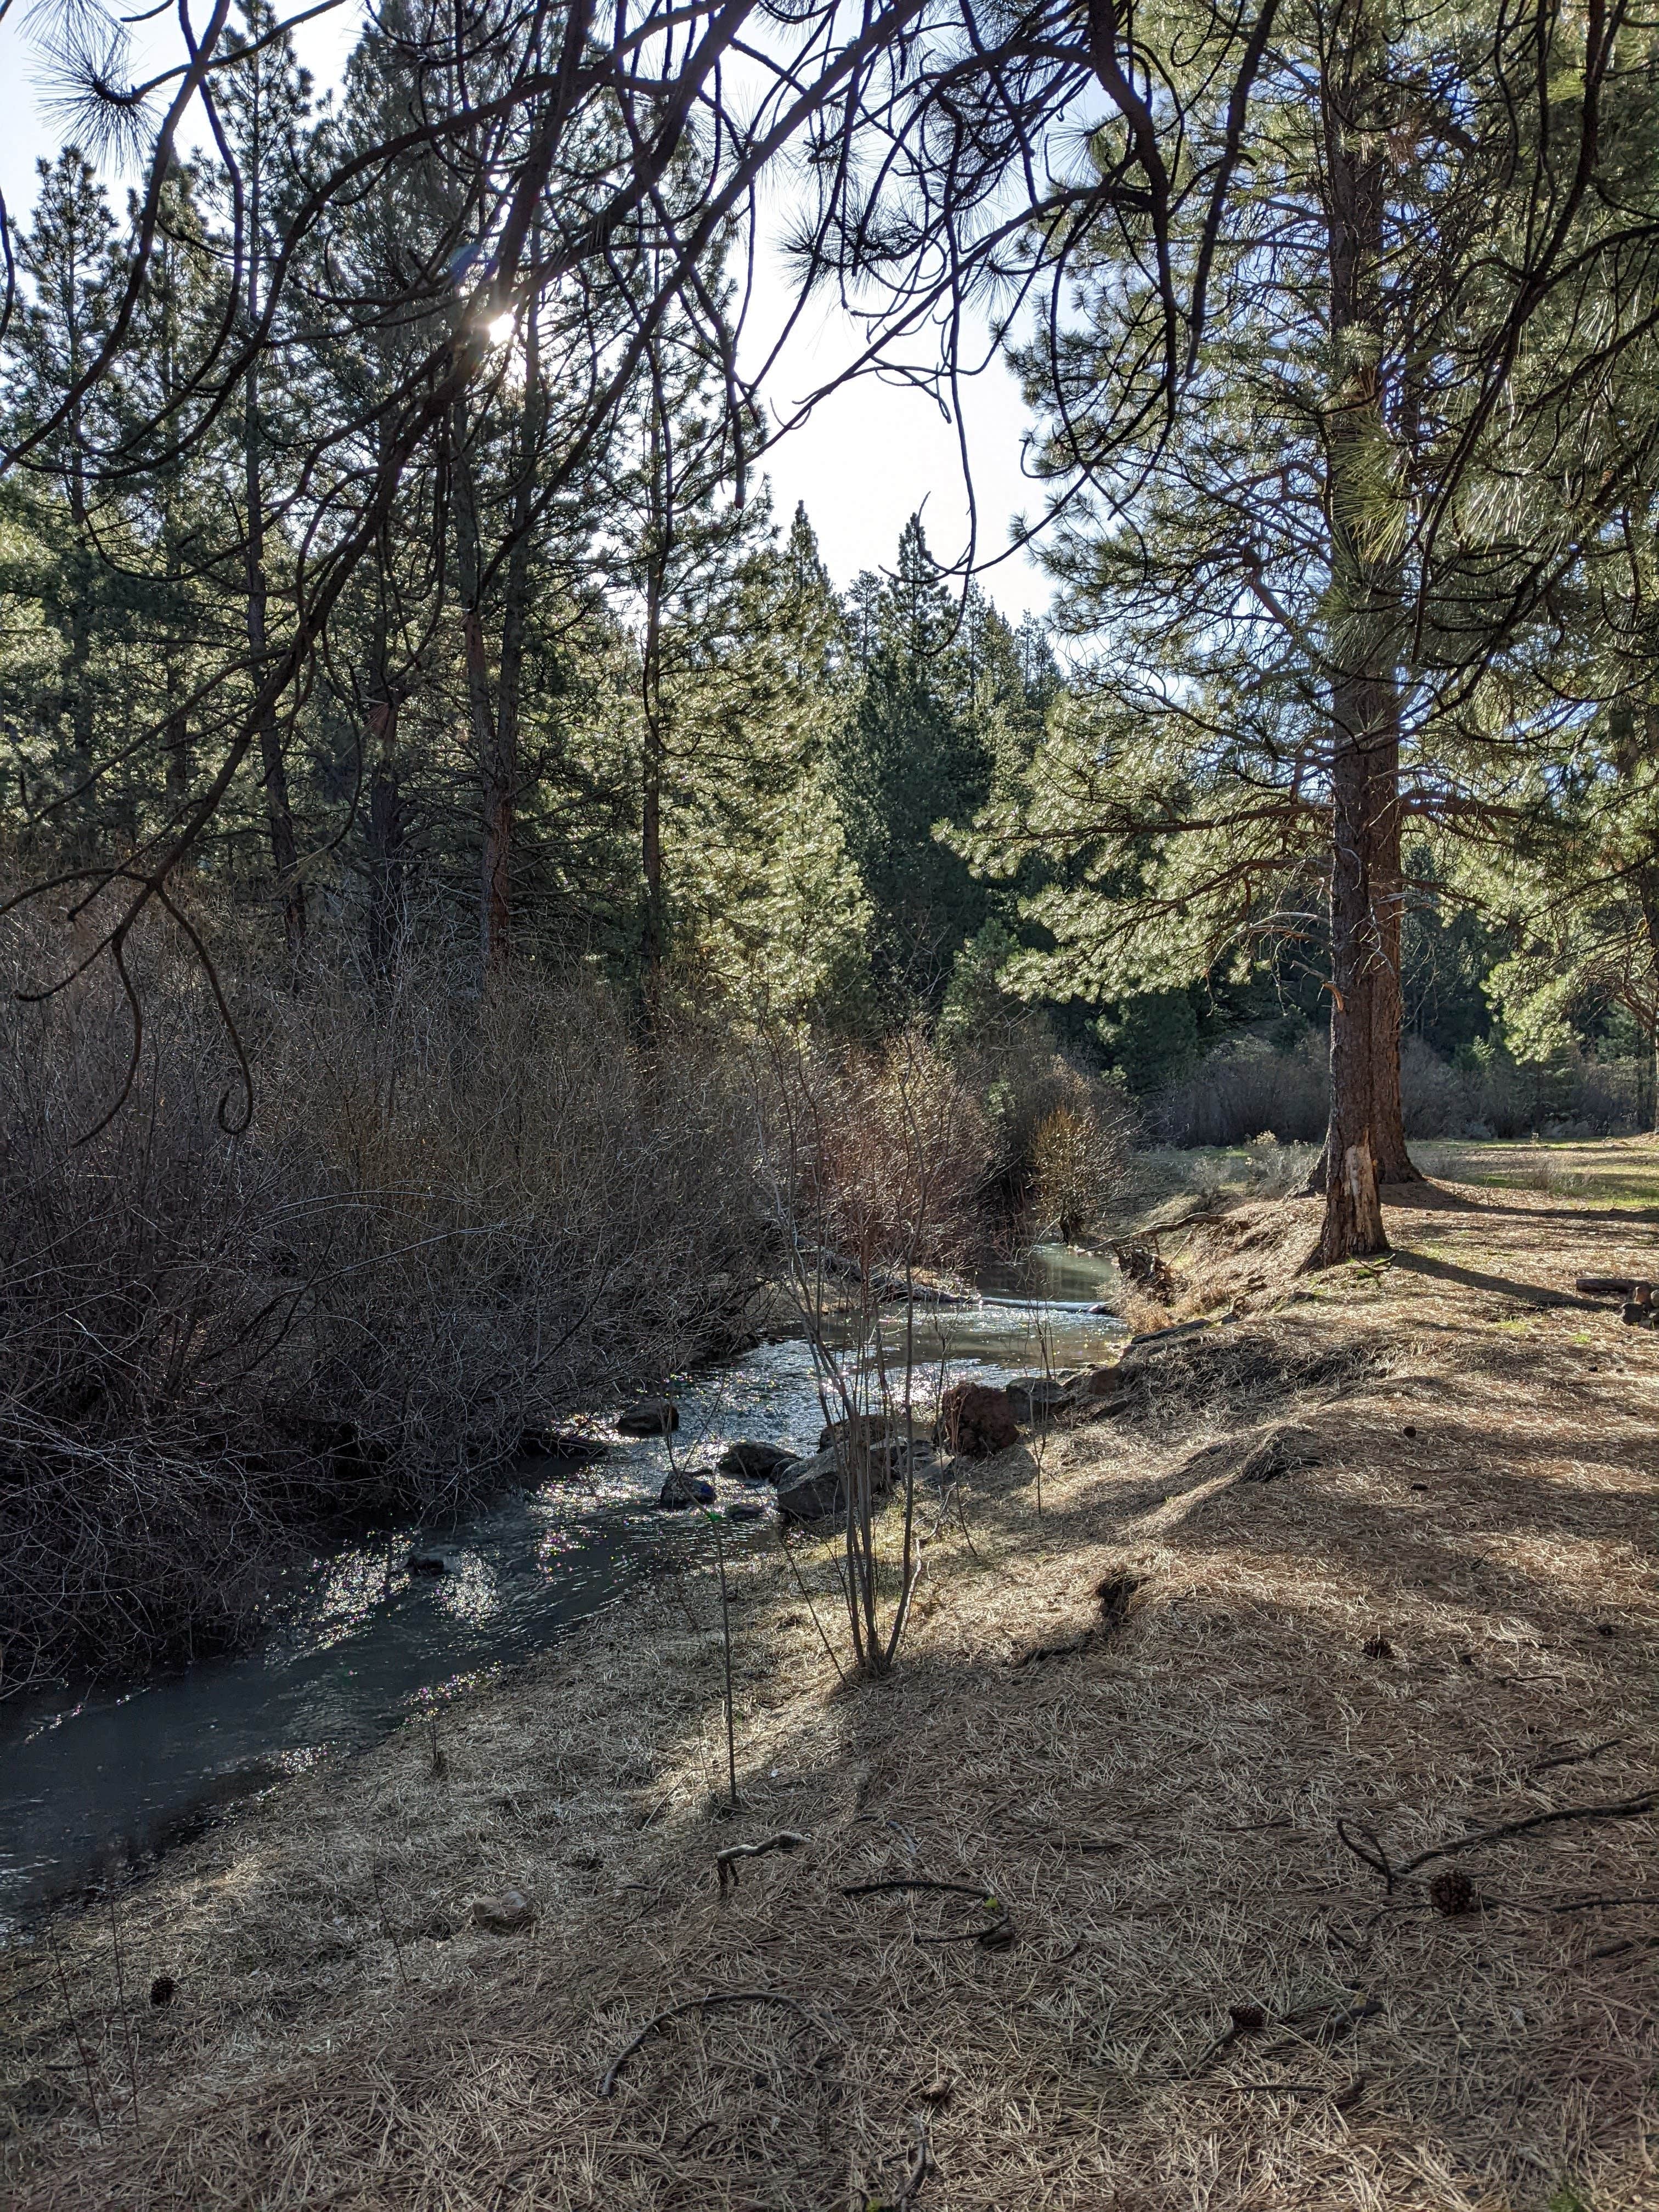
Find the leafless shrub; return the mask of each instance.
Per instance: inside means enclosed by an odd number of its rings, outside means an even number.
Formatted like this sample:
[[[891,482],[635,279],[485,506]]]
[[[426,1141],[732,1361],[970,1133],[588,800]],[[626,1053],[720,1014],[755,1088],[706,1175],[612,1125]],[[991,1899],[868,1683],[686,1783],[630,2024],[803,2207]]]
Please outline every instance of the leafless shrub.
[[[325,961],[295,982],[245,963],[227,987],[255,1076],[254,1115],[245,1135],[227,1133],[218,1109],[236,1073],[200,963],[159,929],[131,957],[146,1022],[131,1097],[103,1128],[85,1135],[123,1082],[131,1048],[131,1010],[103,970],[42,1001],[10,1003],[0,1036],[0,1660],[10,1686],[40,1667],[185,1656],[244,1632],[281,1558],[328,1519],[392,1509],[441,1514],[498,1479],[527,1422],[623,1377],[664,1374],[732,1337],[757,1272],[761,1237],[741,1095],[716,1045],[690,1032],[642,1050],[605,991],[583,976],[534,975],[479,997],[434,960],[372,992]],[[31,986],[64,952],[37,927],[15,927],[3,949],[9,987]]]
[[[794,1039],[772,1038],[757,1063],[756,1093],[763,1176],[783,1255],[783,1279],[812,1351],[825,1419],[836,1427],[837,1476],[845,1525],[842,1583],[854,1668],[877,1676],[890,1671],[902,1643],[920,1569],[921,1548],[915,1520],[926,1287],[920,1273],[967,1255],[978,1232],[992,1154],[983,1110],[960,1077],[915,1030],[897,1037],[881,1055],[816,1051]],[[896,1588],[885,1587],[875,1522],[882,1496],[896,1480],[904,1517]]]
[[[1139,1129],[1138,1116],[1121,1084],[1086,1075],[1057,1050],[1049,1025],[1042,1015],[1024,1012],[1018,1018],[985,1026],[970,1042],[956,1041],[949,1058],[958,1079],[981,1105],[992,1150],[986,1189],[987,1237],[1000,1244],[1027,1244],[1055,1237],[1073,1242],[1100,1226],[1121,1196]]]
[[[1150,1119],[1161,1140],[1182,1146],[1237,1145],[1269,1130],[1282,1142],[1312,1142],[1324,1135],[1329,1109],[1327,1050],[1323,1038],[1312,1032],[1289,1052],[1276,1049],[1267,1040],[1249,1036],[1230,1042],[1213,1051],[1193,1073],[1165,1089],[1152,1103]]]

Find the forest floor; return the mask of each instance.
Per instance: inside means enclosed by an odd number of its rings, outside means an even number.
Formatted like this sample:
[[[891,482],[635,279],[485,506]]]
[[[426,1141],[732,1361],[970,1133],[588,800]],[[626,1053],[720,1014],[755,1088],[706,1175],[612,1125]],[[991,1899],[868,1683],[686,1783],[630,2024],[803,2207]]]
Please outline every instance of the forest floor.
[[[436,1740],[412,1725],[361,1759],[319,1768],[166,1861],[149,1881],[1,1957],[0,2194],[17,2206],[810,2211],[1355,2208],[1610,2212],[1658,2195],[1654,1557],[1659,1493],[1659,1338],[1574,1295],[1577,1273],[1659,1272],[1659,1147],[1635,1141],[1516,1151],[1513,1182],[1437,1182],[1390,1193],[1391,1261],[1301,1277],[1316,1207],[1282,1197],[1241,1204],[1182,1261],[1194,1304],[1244,1303],[1241,1318],[1158,1357],[1158,1388],[1117,1418],[1052,1431],[963,1474],[962,1512],[942,1515],[901,1667],[887,1682],[843,1688],[812,1616],[836,1639],[830,1548],[779,1551],[744,1561],[732,1591],[739,1812],[725,1816],[724,1658],[713,1562],[588,1621],[546,1658],[450,1708]],[[534,1902],[534,1925],[504,1936],[472,1924],[469,1903],[510,1886]],[[723,1894],[714,1854],[787,1830],[799,1846],[743,1861]],[[1498,1176],[1498,1146],[1456,1157],[1431,1162]]]

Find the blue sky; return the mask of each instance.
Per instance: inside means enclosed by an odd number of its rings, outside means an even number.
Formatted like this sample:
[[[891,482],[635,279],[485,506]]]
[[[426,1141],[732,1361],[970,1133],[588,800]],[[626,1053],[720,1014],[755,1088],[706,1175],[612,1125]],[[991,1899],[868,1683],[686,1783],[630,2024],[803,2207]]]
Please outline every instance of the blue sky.
[[[969,519],[956,429],[926,393],[866,377],[834,394],[772,452],[767,465],[779,515],[787,521],[798,499],[805,499],[832,574],[844,586],[861,568],[890,565],[905,520],[920,507],[936,558],[953,560],[966,548]],[[1021,467],[1021,439],[1028,421],[1014,380],[999,362],[967,388],[963,402],[978,505],[981,558],[1003,550],[1012,516],[1036,504]],[[47,70],[19,10],[13,10],[0,27],[0,185],[14,221],[26,215],[33,196],[35,161],[57,151],[60,127],[48,111]],[[769,402],[781,418],[858,351],[859,333],[838,308],[830,305],[799,326],[768,386]],[[1025,555],[1000,563],[982,578],[986,589],[1010,618],[1048,604],[1048,582]],[[301,52],[319,83],[331,81],[351,39],[358,11],[348,6],[301,30]],[[176,47],[170,12],[133,33],[135,69],[154,68]],[[762,349],[769,343],[781,317],[781,283],[762,267],[753,321]],[[120,205],[122,179],[111,179],[112,201]]]

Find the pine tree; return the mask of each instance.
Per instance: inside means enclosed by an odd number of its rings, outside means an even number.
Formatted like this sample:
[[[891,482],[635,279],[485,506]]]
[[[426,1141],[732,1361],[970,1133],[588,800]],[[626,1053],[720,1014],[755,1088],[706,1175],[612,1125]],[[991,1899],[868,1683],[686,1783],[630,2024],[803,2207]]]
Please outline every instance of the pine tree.
[[[904,526],[894,573],[877,591],[856,586],[848,621],[860,648],[862,680],[840,759],[840,786],[852,854],[874,905],[874,965],[880,987],[900,1000],[939,1002],[957,954],[987,918],[988,896],[960,856],[934,834],[937,824],[967,822],[990,794],[998,757],[998,716],[1010,671],[1018,667],[1010,633],[976,592],[959,608],[932,561],[919,514]]]
[[[1323,1166],[1328,1261],[1381,1243],[1376,1176],[1408,1175],[1399,1088],[1403,819],[1476,805],[1477,757],[1528,733],[1505,720],[1508,674],[1553,628],[1551,596],[1649,448],[1644,422],[1630,435],[1616,406],[1575,406],[1644,328],[1651,278],[1616,242],[1626,215],[1653,198],[1646,130],[1606,131],[1594,144],[1605,198],[1581,198],[1553,166],[1540,135],[1579,112],[1607,59],[1597,27],[1554,26],[1547,70],[1516,28],[1479,8],[1399,18],[1358,0],[1329,20],[1296,8],[1262,20],[1262,53],[1251,95],[1248,184],[1216,225],[1196,194],[1170,245],[1179,286],[1210,310],[1188,327],[1191,371],[1178,408],[1158,409],[1123,363],[1157,357],[1170,297],[1129,237],[1106,231],[1065,241],[1082,312],[1022,356],[1030,396],[1049,413],[1042,465],[1061,488],[1054,561],[1066,626],[1105,641],[1083,701],[1057,718],[1029,805],[987,817],[977,857],[995,867],[1036,836],[1073,857],[1074,876],[1031,902],[1057,946],[1026,978],[1110,1000],[1272,956],[1328,961],[1332,1112]],[[1646,49],[1621,78],[1618,106],[1652,100]],[[1221,129],[1189,158],[1223,160]],[[1518,343],[1530,316],[1541,317],[1536,349]]]
[[[38,528],[52,555],[51,574],[42,579],[51,621],[63,641],[60,681],[46,711],[51,724],[67,738],[68,758],[54,769],[62,787],[76,794],[76,812],[86,822],[94,804],[96,695],[94,651],[107,597],[96,540],[106,503],[99,469],[112,429],[112,393],[106,386],[73,396],[107,336],[115,301],[114,221],[95,171],[72,144],[52,162],[39,161],[40,193],[17,258],[32,295],[15,320],[7,372],[6,410],[17,434],[27,434],[64,408],[61,422],[30,458],[30,477],[52,502],[60,502],[61,522],[37,501]]]

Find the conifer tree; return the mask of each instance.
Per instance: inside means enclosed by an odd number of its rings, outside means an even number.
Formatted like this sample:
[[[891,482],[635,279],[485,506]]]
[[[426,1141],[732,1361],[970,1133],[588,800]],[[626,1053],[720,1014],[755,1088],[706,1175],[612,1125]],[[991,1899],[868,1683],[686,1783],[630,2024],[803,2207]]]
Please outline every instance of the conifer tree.
[[[1226,213],[1191,204],[1171,242],[1172,264],[1191,299],[1188,380],[1177,408],[1138,399],[1133,362],[1154,357],[1168,319],[1168,290],[1122,230],[1067,238],[1082,309],[1022,356],[1030,392],[1048,416],[1042,465],[1055,481],[1063,621],[1101,641],[1086,701],[1059,714],[1029,805],[988,819],[978,859],[1006,867],[1033,838],[1073,855],[1078,873],[1034,902],[1058,949],[1027,976],[1104,998],[1174,985],[1262,953],[1328,963],[1332,1115],[1322,1168],[1327,1261],[1381,1245],[1377,1176],[1408,1175],[1399,1089],[1403,821],[1476,804],[1475,757],[1528,734],[1503,719],[1508,672],[1536,651],[1579,544],[1650,461],[1651,410],[1632,428],[1602,397],[1613,365],[1646,326],[1655,277],[1647,238],[1653,55],[1638,37],[1613,87],[1611,31],[1602,20],[1526,28],[1480,5],[1387,15],[1370,0],[1264,12],[1249,110],[1246,183]],[[1224,158],[1219,133],[1189,149],[1197,167]],[[1580,152],[1564,170],[1549,148],[1569,137]]]
[[[69,144],[52,163],[37,163],[40,189],[30,225],[20,241],[19,264],[33,292],[14,325],[6,371],[9,415],[26,431],[49,426],[29,471],[46,503],[37,502],[38,526],[51,557],[50,577],[43,580],[52,623],[62,639],[61,678],[47,714],[56,733],[67,739],[68,759],[54,764],[61,787],[76,794],[76,811],[84,821],[94,804],[96,702],[94,647],[106,597],[98,546],[99,530],[108,521],[98,465],[112,438],[113,394],[109,388],[78,389],[108,333],[117,287],[113,218],[98,175],[77,147]]]

